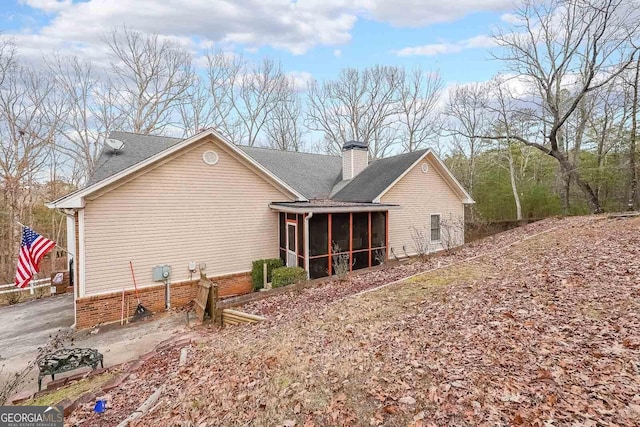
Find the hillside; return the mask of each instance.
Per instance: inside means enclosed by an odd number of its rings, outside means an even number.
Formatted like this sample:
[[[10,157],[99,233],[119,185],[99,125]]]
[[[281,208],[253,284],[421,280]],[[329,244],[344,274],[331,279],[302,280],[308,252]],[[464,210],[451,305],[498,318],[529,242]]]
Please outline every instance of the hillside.
[[[348,283],[333,282],[321,287],[271,298],[242,307],[244,311],[266,315],[269,321],[254,326],[228,327],[220,331],[202,331],[201,343],[190,345],[187,364],[181,368],[146,364],[111,393],[113,407],[101,415],[93,414],[87,407],[77,409],[68,422],[83,425],[115,425],[138,407],[158,386],[163,388],[159,402],[138,425],[197,425],[282,425],[293,426],[357,425],[416,426],[443,425],[639,425],[640,409],[640,218],[613,220],[601,216],[545,220],[469,245],[454,254],[353,277]],[[436,270],[368,292],[360,292],[432,268]]]

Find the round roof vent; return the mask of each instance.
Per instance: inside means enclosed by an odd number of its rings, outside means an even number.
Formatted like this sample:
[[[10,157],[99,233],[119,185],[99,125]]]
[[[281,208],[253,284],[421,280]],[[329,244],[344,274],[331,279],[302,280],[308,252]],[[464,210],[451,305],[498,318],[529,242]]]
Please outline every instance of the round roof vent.
[[[206,164],[211,165],[215,165],[219,160],[218,154],[214,151],[209,151],[203,152],[203,160]]]
[[[422,172],[426,174],[427,173],[429,169],[429,165],[427,163],[423,163],[421,166],[421,168]]]

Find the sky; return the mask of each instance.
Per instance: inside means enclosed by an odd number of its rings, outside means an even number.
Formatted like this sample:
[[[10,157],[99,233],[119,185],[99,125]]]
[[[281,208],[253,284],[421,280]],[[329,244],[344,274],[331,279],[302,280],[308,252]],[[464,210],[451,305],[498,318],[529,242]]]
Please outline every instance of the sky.
[[[286,71],[304,80],[313,77],[320,80],[333,78],[345,67],[363,68],[374,65],[394,65],[439,71],[446,85],[488,80],[500,70],[500,62],[491,59],[493,44],[490,35],[497,26],[507,25],[513,5],[511,0],[207,0],[0,0],[0,31],[14,39],[22,57],[37,64],[39,59],[54,52],[77,55],[92,60],[98,65],[108,63],[108,54],[102,39],[105,33],[114,28],[123,26],[149,33],[156,33],[171,38],[193,52],[196,63],[204,48],[211,47],[242,54],[247,57],[257,59],[267,56],[280,60]]]

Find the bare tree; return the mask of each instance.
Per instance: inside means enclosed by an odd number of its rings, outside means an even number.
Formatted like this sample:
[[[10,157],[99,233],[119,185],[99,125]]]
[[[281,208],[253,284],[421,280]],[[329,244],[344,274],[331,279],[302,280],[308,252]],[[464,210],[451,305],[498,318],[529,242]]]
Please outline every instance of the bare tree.
[[[640,79],[640,55],[638,55],[635,66],[634,75],[631,86],[632,92],[631,128],[629,138],[629,179],[628,202],[628,210],[634,210],[638,205],[638,185],[636,167],[637,132],[638,98]]]
[[[516,133],[514,129],[514,121],[518,119],[514,115],[514,106],[515,100],[513,94],[509,91],[505,81],[499,77],[493,80],[493,95],[495,106],[493,110],[497,119],[494,125],[503,130],[506,135],[523,134],[520,132]],[[514,155],[513,156],[514,141],[510,137],[498,141],[506,143],[504,149],[498,151],[506,153],[509,174],[512,191],[516,208],[516,218],[518,221],[522,220],[522,208],[517,186]]]
[[[11,38],[4,36],[0,32],[0,87],[4,82],[5,78],[8,72],[12,67],[15,62],[17,51],[15,44]]]
[[[476,172],[476,159],[486,144],[481,136],[486,132],[490,125],[490,115],[486,109],[490,90],[490,84],[473,83],[454,87],[449,90],[448,102],[445,108],[445,114],[448,118],[447,127],[449,132],[453,137],[452,141],[454,149],[466,159],[468,165],[462,180],[467,189],[472,193],[474,188],[474,180]]]
[[[339,153],[344,143],[352,139],[369,143],[369,154],[373,159],[383,157],[390,151],[397,141],[395,133],[387,130],[391,127],[390,118],[399,113],[398,102],[398,94],[402,73],[399,68],[376,66],[362,71],[350,68],[342,70],[337,80],[320,82],[314,81],[310,83],[308,89],[308,107],[306,123],[310,130],[322,132],[326,144],[325,151],[332,153]]]
[[[304,142],[303,139],[304,134],[302,124],[302,104],[299,93],[294,86],[293,82],[288,80],[283,83],[279,89],[281,93],[276,97],[279,101],[271,112],[270,116],[266,125],[266,132],[268,139],[268,145],[273,148],[284,151],[300,151],[303,147]]]
[[[207,89],[203,81],[199,77],[195,77],[192,85],[189,89],[186,96],[187,101],[178,105],[177,109],[180,119],[178,126],[183,130],[183,137],[189,137],[213,125],[214,109],[211,98]]]
[[[241,124],[234,110],[233,96],[237,93],[231,89],[237,83],[244,66],[244,61],[241,57],[237,57],[219,50],[209,50],[205,53],[206,63],[206,69],[208,100],[212,109],[211,125],[232,141],[237,142],[241,141]]]
[[[399,96],[399,108],[398,119],[403,149],[406,153],[422,149],[427,141],[437,138],[440,128],[437,111],[438,103],[441,97],[444,84],[440,75],[435,72],[425,72],[419,67],[409,73],[403,72],[400,79]]]
[[[42,172],[47,160],[48,150],[54,138],[57,126],[56,120],[57,114],[49,115],[55,108],[47,105],[54,90],[54,82],[45,74],[36,72],[20,64],[15,56],[2,57],[4,74],[3,83],[0,87],[0,184],[2,188],[2,202],[6,209],[6,225],[9,231],[8,239],[10,243],[7,254],[11,259],[15,258],[18,240],[18,228],[15,221],[21,220],[25,222],[30,221],[37,196],[38,174]]]
[[[48,69],[56,81],[56,87],[64,99],[65,104],[64,108],[60,109],[58,134],[62,140],[56,143],[56,150],[73,161],[73,168],[72,181],[79,184],[92,175],[95,169],[96,163],[104,142],[110,131],[119,128],[123,113],[115,107],[118,100],[118,95],[114,85],[101,83],[90,62],[82,60],[76,57],[67,57],[56,55],[51,58],[45,58]]]
[[[594,212],[601,212],[602,208],[596,193],[590,184],[582,178],[576,165],[561,144],[562,134],[568,120],[575,115],[586,95],[605,86],[629,67],[638,49],[632,42],[636,36],[639,22],[637,10],[623,0],[548,0],[541,2],[526,0],[515,12],[516,20],[512,27],[498,32],[494,37],[505,53],[500,58],[515,75],[526,76],[533,82],[529,102],[534,106],[522,111],[530,111],[542,122],[540,128],[544,133],[544,141],[540,143],[516,135],[494,134],[482,136],[493,139],[514,139],[522,143],[536,148],[557,160],[562,171],[579,186]]]
[[[173,123],[172,115],[177,107],[187,101],[194,77],[190,53],[173,42],[161,39],[157,34],[148,35],[126,28],[114,30],[104,38],[115,61],[111,68],[115,82],[121,95],[117,106],[121,109],[126,125],[132,132],[146,134],[161,132]]]
[[[282,97],[285,92],[281,89],[289,83],[282,70],[281,64],[269,59],[264,59],[259,65],[246,65],[240,73],[233,75],[234,79],[231,83],[230,92],[230,100],[239,123],[242,141],[251,146],[255,145],[267,124],[273,111],[283,101]]]
[[[584,132],[585,146],[595,149],[596,165],[592,180],[595,193],[600,199],[606,176],[605,170],[608,156],[612,149],[622,148],[622,142],[628,139],[628,121],[633,109],[633,88],[623,84],[622,79],[617,79],[590,96],[590,104],[586,119],[586,124]],[[582,118],[583,112],[579,112],[578,117]],[[579,152],[573,155],[578,158]]]

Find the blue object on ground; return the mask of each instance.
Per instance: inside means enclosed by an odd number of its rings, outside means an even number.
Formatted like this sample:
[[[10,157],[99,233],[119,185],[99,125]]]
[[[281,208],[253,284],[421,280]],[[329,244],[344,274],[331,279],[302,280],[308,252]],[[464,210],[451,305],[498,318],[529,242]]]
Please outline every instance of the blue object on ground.
[[[94,407],[94,412],[98,413],[102,413],[105,412],[106,408],[106,401],[104,400],[97,400]]]

